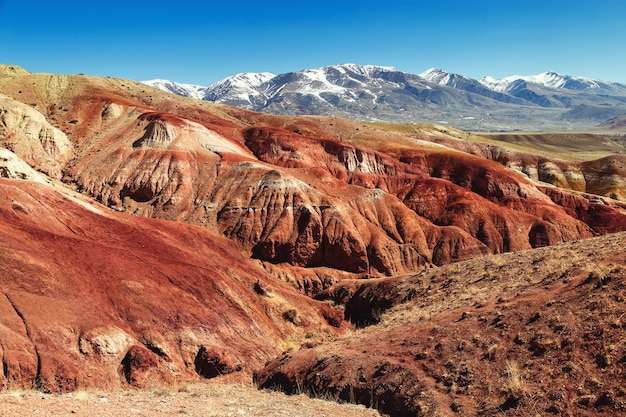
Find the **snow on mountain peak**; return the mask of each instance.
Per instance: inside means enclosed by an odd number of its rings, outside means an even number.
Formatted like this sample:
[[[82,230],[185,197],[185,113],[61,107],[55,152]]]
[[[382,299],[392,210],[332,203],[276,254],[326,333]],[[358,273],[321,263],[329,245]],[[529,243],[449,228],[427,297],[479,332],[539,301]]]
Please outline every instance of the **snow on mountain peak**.
[[[437,68],[433,67],[417,75],[429,81],[438,84],[444,85],[451,80],[450,79],[453,74],[447,72],[447,71]]]
[[[324,102],[323,94],[331,94],[338,95],[348,101],[356,101],[348,85],[356,83],[367,87],[369,82],[378,77],[379,73],[399,71],[395,68],[372,65],[362,65],[346,63],[342,64],[327,66],[311,69],[306,69],[293,74],[297,74],[298,81],[294,83],[291,88],[297,88],[298,92],[305,95],[310,95],[314,96]]]
[[[348,63],[343,64],[335,65],[332,66],[324,67],[322,68],[333,68],[345,73],[346,71],[350,71],[359,74],[371,76],[371,74],[377,71],[383,72],[387,72],[398,71],[395,67],[389,66],[365,65],[354,64]]]
[[[394,72],[399,71],[394,67],[388,66],[366,65],[347,63],[334,65],[326,66],[309,70],[303,70],[303,72],[312,71],[320,72],[326,74],[328,74],[335,71],[341,74],[349,76],[349,74],[356,74],[360,76],[364,76],[369,78],[374,77],[376,73],[387,72]]]
[[[420,77],[430,82],[438,85],[464,89],[470,86],[478,84],[476,80],[458,74],[450,73],[444,70],[437,68],[431,68],[418,75]]]
[[[320,94],[324,92],[336,94],[342,94],[346,89],[331,82],[328,78],[328,72],[329,66],[320,68],[302,71],[302,74],[305,79],[304,84],[300,89],[303,94],[310,94],[321,98]]]
[[[403,121],[423,118],[425,113],[434,114],[442,108],[475,112],[470,117],[475,118],[482,107],[489,117],[480,120],[491,120],[493,109],[512,108],[517,105],[562,108],[569,108],[581,104],[597,103],[593,96],[601,94],[619,107],[622,102],[617,99],[612,101],[611,95],[626,97],[626,85],[605,82],[582,77],[563,75],[551,70],[535,75],[524,76],[516,75],[499,79],[489,76],[483,77],[480,81],[437,68],[431,68],[417,75],[402,72],[393,67],[345,63],[275,75],[267,72],[255,73],[240,73],[224,79],[206,88],[192,85],[174,83],[166,80],[153,80],[145,83],[178,94],[253,110],[279,114],[338,114],[369,119],[388,117]],[[608,117],[615,113],[600,112]],[[414,113],[414,108],[421,109],[419,113]]]
[[[239,73],[221,80],[207,87],[205,96],[204,98],[211,101],[218,101],[223,97],[227,95],[231,97],[236,98],[252,105],[252,99],[260,95],[258,90],[261,85],[269,81],[277,75],[267,72],[256,73],[250,72],[248,73]]]
[[[275,77],[275,74],[264,72],[258,73],[249,72],[245,73],[239,73],[221,80],[208,87],[212,89],[222,85],[227,85],[231,88],[252,89],[258,88],[262,84]]]
[[[419,74],[418,75],[423,78],[433,77],[438,76],[450,74],[448,72],[444,70],[439,68],[432,67]]]
[[[207,88],[202,86],[191,84],[179,83],[164,79],[152,79],[154,80],[140,81],[144,84],[151,86],[155,88],[173,93],[179,95],[193,98],[198,99],[203,99]]]

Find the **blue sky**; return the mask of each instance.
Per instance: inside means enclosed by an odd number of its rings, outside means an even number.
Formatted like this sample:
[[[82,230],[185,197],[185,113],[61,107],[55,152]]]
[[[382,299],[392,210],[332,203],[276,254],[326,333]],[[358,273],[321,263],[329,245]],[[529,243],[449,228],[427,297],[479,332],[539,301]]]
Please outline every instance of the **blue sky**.
[[[187,83],[207,85],[239,72],[266,72],[280,73],[341,63],[371,64],[393,66],[405,72],[419,73],[433,66],[475,78],[487,75],[498,77],[535,74],[549,70],[617,82],[626,83],[626,0],[423,0],[243,1],[137,0],[92,2],[88,1],[0,0],[0,63],[19,65],[30,71],[69,74],[81,73],[143,80],[161,78]]]

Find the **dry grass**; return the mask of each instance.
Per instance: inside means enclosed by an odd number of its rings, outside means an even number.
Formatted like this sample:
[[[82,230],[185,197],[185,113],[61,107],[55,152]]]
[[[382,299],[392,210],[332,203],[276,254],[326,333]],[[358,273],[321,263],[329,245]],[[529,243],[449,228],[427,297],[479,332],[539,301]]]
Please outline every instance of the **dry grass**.
[[[549,157],[577,161],[584,161],[593,160],[625,151],[622,144],[612,140],[613,135],[598,133],[574,132],[523,132],[493,133],[467,132],[447,126],[441,126],[430,124],[403,124],[381,123],[368,123],[367,125],[381,131],[397,133],[412,136],[418,136],[428,140],[428,137],[445,137],[489,144],[503,147],[526,153],[537,154]]]
[[[65,394],[44,394],[34,391],[9,391],[0,394],[0,416],[11,416],[44,415],[49,416],[99,416],[103,417],[124,416],[195,416],[210,417],[249,416],[286,417],[299,416],[303,417],[334,416],[342,417],[359,416],[375,417],[380,415],[375,411],[351,404],[340,404],[307,397],[303,395],[289,396],[278,392],[260,391],[251,385],[241,384],[206,384],[198,383],[179,387],[171,387],[148,391],[123,391],[109,392],[93,390],[86,390]]]
[[[495,134],[483,133],[478,135],[481,141],[489,142],[503,146],[549,157],[564,159],[574,161],[584,161],[597,159],[624,151],[623,146],[611,140],[609,136],[600,134],[567,132],[567,133],[550,132],[532,133],[518,133]]]
[[[363,293],[375,304],[376,296],[399,301],[387,310],[377,312],[380,322],[342,337],[318,350],[312,349],[312,357],[324,358],[324,368],[333,370],[321,375],[341,386],[353,375],[370,366],[376,369],[383,363],[392,363],[398,368],[396,375],[418,374],[420,380],[431,383],[421,390],[432,399],[440,415],[506,415],[517,416],[552,415],[626,415],[626,390],[623,386],[623,365],[626,361],[625,330],[626,271],[624,267],[626,234],[620,233],[556,246],[493,256],[447,265],[412,275],[360,283],[382,289]],[[389,382],[379,380],[385,376],[372,374],[357,382],[373,390]],[[400,395],[413,399],[418,397],[414,392],[407,390]],[[312,359],[309,370],[320,362]],[[304,361],[297,356],[293,362]]]
[[[504,388],[505,392],[513,398],[518,399],[523,396],[525,391],[524,380],[520,371],[518,365],[515,361],[507,361],[505,367],[505,374],[507,378],[506,383]]]

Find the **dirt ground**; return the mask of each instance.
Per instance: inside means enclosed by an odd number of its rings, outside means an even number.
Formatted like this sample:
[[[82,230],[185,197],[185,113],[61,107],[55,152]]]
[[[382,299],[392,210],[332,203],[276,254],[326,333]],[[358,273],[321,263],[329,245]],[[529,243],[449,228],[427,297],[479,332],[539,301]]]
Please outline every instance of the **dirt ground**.
[[[252,384],[209,384],[197,383],[178,387],[157,388],[152,390],[140,391],[136,390],[111,392],[86,390],[65,394],[46,394],[35,391],[7,391],[0,393],[0,416],[83,416],[87,417],[140,416],[186,416],[219,417],[242,416],[287,417],[319,417],[323,416],[344,417],[373,417],[381,415],[374,410],[351,404],[342,404],[310,398],[304,395],[290,396],[278,392],[257,390]]]

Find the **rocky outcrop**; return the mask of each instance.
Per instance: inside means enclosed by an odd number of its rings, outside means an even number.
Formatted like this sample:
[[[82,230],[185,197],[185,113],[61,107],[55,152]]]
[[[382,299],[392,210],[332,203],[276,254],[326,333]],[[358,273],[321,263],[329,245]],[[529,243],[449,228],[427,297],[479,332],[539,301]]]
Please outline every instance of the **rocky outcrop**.
[[[173,383],[225,374],[248,375],[281,353],[335,337],[347,327],[341,310],[311,298],[350,278],[373,278],[412,273],[496,253],[524,250],[626,229],[625,208],[615,202],[598,204],[562,188],[538,186],[535,180],[493,161],[402,134],[393,134],[362,124],[338,119],[273,117],[191,100],[180,100],[126,80],[24,74],[0,77],[0,89],[13,97],[4,100],[0,184],[0,351],[4,362],[1,385],[62,391],[85,387],[144,387],[155,381]],[[390,397],[396,364],[370,367],[365,378],[381,378],[386,386],[377,397],[398,404]],[[580,164],[586,189],[605,175],[619,175],[619,157],[595,167],[595,177],[585,176],[590,169]],[[563,185],[583,184],[574,168],[569,175],[560,161],[551,170]],[[357,283],[330,296],[331,300],[350,299]],[[540,165],[530,160],[520,164],[522,173],[537,165],[537,180],[541,179]],[[352,314],[368,305],[356,299],[346,310]],[[391,299],[379,302],[381,310],[393,304]],[[405,293],[407,301],[421,292],[417,290]],[[481,271],[475,271],[475,282],[482,282]],[[617,182],[606,190],[618,194]],[[413,384],[416,373],[405,376]]]
[[[536,183],[543,183],[552,185],[559,188],[602,196],[621,201],[626,200],[623,189],[626,185],[625,157],[619,154],[594,160],[582,162],[553,158],[521,151],[514,151],[505,147],[485,143],[455,140],[441,137],[434,137],[429,139],[452,148],[477,156],[495,161],[513,170],[523,174]],[[584,148],[584,143],[576,144]]]
[[[16,154],[34,168],[47,174],[52,177],[59,178],[63,167],[73,155],[73,146],[65,134],[51,125],[41,113],[27,105],[0,94],[0,145]]]
[[[130,132],[144,131],[135,142],[127,139],[107,154],[89,154],[68,171],[66,181],[76,181],[79,187],[106,204],[139,214],[198,223],[214,229],[235,241],[244,252],[253,257],[276,264],[286,263],[295,267],[327,267],[359,274],[393,274],[414,270],[432,262],[444,262],[488,253],[488,249],[457,228],[438,231],[439,227],[421,218],[383,190],[369,188],[376,184],[389,188],[398,188],[403,180],[393,176],[402,169],[408,170],[408,177],[418,178],[417,169],[394,162],[390,157],[355,148],[345,149],[335,141],[311,141],[310,149],[316,149],[319,158],[327,158],[329,173],[319,167],[314,159],[299,165],[300,170],[284,170],[279,163],[261,162],[237,143],[226,139],[197,123],[176,116],[151,113],[140,115],[136,124],[129,117]],[[455,239],[452,245],[440,245],[433,254],[429,244],[435,239]],[[260,154],[247,135],[246,143]],[[377,175],[378,179],[370,180],[368,176]]]
[[[0,177],[6,178],[30,180],[33,181],[43,181],[40,174],[20,158],[12,152],[6,149],[0,148]]]
[[[626,166],[626,156],[622,155],[613,155],[615,156],[606,157],[598,160],[582,163],[585,178],[587,185],[586,191],[589,193],[603,196],[622,201],[626,201]]]
[[[457,226],[479,241],[470,246],[479,247],[485,244],[492,253],[523,249],[557,243],[581,236],[592,236],[589,228],[574,219],[567,218],[567,213],[557,206],[530,182],[495,163],[449,150],[437,151],[430,149],[405,151],[399,159],[369,149],[325,139],[299,138],[294,133],[277,130],[256,128],[249,130],[246,143],[260,159],[273,164],[293,168],[318,169],[341,181],[370,189],[377,188],[402,199],[405,205],[434,224]],[[464,258],[450,248],[467,247],[467,243],[441,244],[440,239],[447,234],[439,234],[428,243],[436,248],[432,262],[440,264]],[[477,249],[471,256],[476,256],[483,252]],[[482,197],[487,200],[475,205]],[[520,222],[526,223],[523,228],[518,227]],[[522,211],[523,215],[510,209]]]

